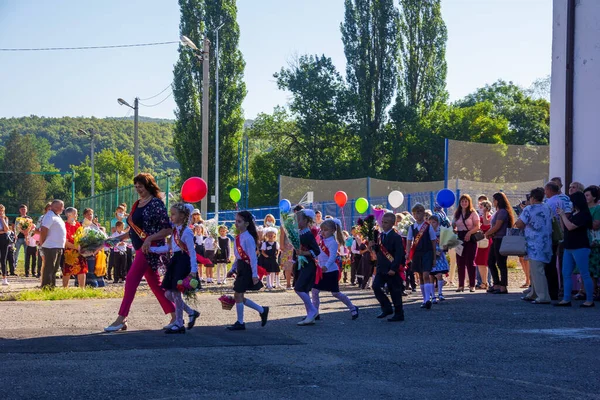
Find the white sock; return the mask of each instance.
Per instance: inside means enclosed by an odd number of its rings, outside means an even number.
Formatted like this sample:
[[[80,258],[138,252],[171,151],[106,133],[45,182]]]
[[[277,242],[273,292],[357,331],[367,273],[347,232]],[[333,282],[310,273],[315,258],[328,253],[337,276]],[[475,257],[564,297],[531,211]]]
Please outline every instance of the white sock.
[[[438,295],[442,295],[443,288],[445,281],[441,280],[438,280]]]
[[[312,318],[316,316],[317,312],[311,301],[309,294],[305,292],[296,292],[300,298],[301,298],[304,303],[307,313],[307,317],[308,317]]]
[[[241,324],[245,323],[244,322],[244,303],[236,303],[237,319],[237,321]]]
[[[259,313],[263,313],[264,312],[264,308],[251,300],[247,299],[245,299],[244,302],[245,305],[259,312]]]
[[[313,288],[311,292],[312,302],[313,305],[317,311],[317,314],[320,306],[319,290],[314,288]]]
[[[221,268],[222,264],[217,264],[217,281],[220,282],[221,282]]]
[[[355,306],[354,306],[349,298],[344,294],[340,292],[336,292],[338,293],[332,293],[332,296],[343,302],[348,308],[350,311],[354,311],[355,310]]]
[[[428,300],[431,300],[434,296],[434,285],[431,283],[427,284],[425,284],[425,287],[427,292],[427,296]]]
[[[269,273],[266,278],[267,282],[267,288],[271,288],[272,286],[271,280],[271,276]]]
[[[423,297],[423,302],[425,302],[428,300],[426,299],[427,295],[424,287],[424,285],[420,285],[420,289]]]
[[[276,273],[276,286],[279,287],[281,286],[280,279],[280,274],[278,273]]]

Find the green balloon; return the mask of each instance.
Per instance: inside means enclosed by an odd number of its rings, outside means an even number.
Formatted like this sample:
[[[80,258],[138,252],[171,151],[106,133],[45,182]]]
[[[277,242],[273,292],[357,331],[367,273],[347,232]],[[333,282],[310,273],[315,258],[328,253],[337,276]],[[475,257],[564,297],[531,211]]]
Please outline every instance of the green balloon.
[[[367,199],[363,198],[358,198],[355,203],[355,206],[356,210],[359,214],[363,214],[367,211],[369,207],[369,203]]]
[[[237,188],[234,188],[229,191],[230,196],[231,200],[237,203],[240,201],[241,197],[241,191]]]

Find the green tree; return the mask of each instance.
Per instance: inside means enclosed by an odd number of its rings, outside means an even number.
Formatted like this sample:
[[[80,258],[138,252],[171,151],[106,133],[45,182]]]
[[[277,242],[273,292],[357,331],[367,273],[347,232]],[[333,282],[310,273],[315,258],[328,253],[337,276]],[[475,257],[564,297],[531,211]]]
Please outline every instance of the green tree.
[[[396,102],[399,107],[408,107],[414,109],[421,115],[431,109],[436,102],[445,102],[447,98],[446,86],[447,66],[445,58],[447,35],[447,29],[441,14],[441,0],[400,0],[401,11],[399,44],[400,50],[400,61],[402,72],[399,76],[399,83],[398,94]]]
[[[117,185],[116,177],[117,171],[119,175],[119,186],[125,186],[131,184],[134,176],[134,157],[126,150],[121,151],[117,150],[104,149],[95,156],[95,171],[99,175],[102,182],[102,187],[104,191],[115,189]]]
[[[211,43],[210,66],[210,114],[209,137],[209,193],[214,194],[215,181],[214,183],[215,172],[216,98],[216,30],[223,23],[219,33],[219,163],[220,201],[222,207],[234,206],[227,195],[230,189],[236,185],[237,144],[242,135],[244,123],[242,104],[247,92],[245,83],[243,79],[245,64],[242,53],[239,48],[240,30],[237,20],[237,11],[236,0],[205,0],[205,15],[204,19],[207,35]]]
[[[383,127],[386,120],[386,109],[390,105],[396,88],[398,68],[397,59],[398,51],[399,13],[392,0],[345,0],[345,18],[341,26],[342,40],[347,61],[346,73],[348,86],[352,93],[351,102],[354,113],[352,120],[352,128],[359,138],[360,158],[360,173],[375,176],[382,168],[381,161],[385,150],[381,145],[384,136]]]
[[[314,56],[302,55],[295,63],[275,74],[279,88],[291,92],[290,110],[296,118],[297,133],[290,147],[301,156],[310,154],[310,158],[305,158],[304,169],[306,178],[321,179],[332,179],[350,172],[348,162],[351,154],[355,152],[355,143],[347,138],[345,120],[348,114],[347,92],[343,79],[336,69],[331,59],[324,56]],[[273,137],[273,142],[278,139]]]
[[[41,170],[36,151],[35,141],[33,135],[22,135],[13,130],[5,144],[5,154],[2,168],[4,172],[15,172],[3,174],[1,187],[0,191],[3,195],[3,201],[8,213],[17,209],[19,203],[26,203],[31,210],[42,209],[46,199],[46,189],[47,183],[42,175],[30,174],[30,172],[40,172]]]

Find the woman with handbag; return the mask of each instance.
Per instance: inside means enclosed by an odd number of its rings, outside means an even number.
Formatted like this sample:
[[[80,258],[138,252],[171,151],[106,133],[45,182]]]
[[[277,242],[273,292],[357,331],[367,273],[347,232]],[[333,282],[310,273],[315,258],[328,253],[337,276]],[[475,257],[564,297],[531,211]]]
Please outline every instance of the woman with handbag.
[[[484,239],[476,243],[478,247],[475,262],[478,269],[481,282],[478,289],[487,290],[488,288],[488,259],[492,241],[491,239]],[[480,216],[481,231],[485,234],[491,227],[492,212],[491,214],[492,204],[487,200],[483,200],[480,204],[481,215]]]
[[[146,173],[141,173],[134,178],[134,186],[140,198],[133,205],[127,222],[131,229],[118,239],[131,238],[132,243],[135,250],[135,257],[131,268],[126,277],[124,295],[117,319],[109,326],[103,329],[107,332],[114,332],[127,329],[127,317],[141,279],[145,277],[149,286],[159,302],[165,314],[171,314],[171,325],[176,320],[174,304],[166,298],[165,291],[160,285],[160,280],[158,269],[160,262],[160,255],[149,252],[150,246],[164,246],[164,238],[173,233],[166,207],[162,200],[158,197],[160,190],[153,176]]]
[[[593,284],[589,269],[590,245],[588,234],[588,230],[593,227],[591,214],[584,194],[580,192],[575,192],[569,197],[573,205],[573,212],[569,217],[563,209],[557,208],[556,212],[560,217],[564,227],[564,242],[563,267],[562,271],[563,277],[564,295],[563,300],[555,305],[562,307],[571,307],[572,285],[572,276],[575,265],[578,268],[585,287],[586,295],[586,301],[579,306],[585,308],[594,307],[593,294]]]
[[[500,250],[503,239],[506,235],[508,228],[514,226],[514,217],[513,210],[505,194],[501,192],[498,192],[493,195],[493,206],[497,210],[493,217],[491,222],[492,226],[485,234],[485,238],[493,238],[492,247],[489,254],[488,263],[493,279],[493,287],[487,290],[488,293],[497,294],[507,294],[508,278],[507,256],[500,254]]]
[[[475,292],[476,276],[476,270],[475,261],[477,250],[477,242],[474,235],[480,232],[480,220],[478,214],[475,210],[470,196],[466,194],[461,196],[459,201],[460,207],[458,207],[454,215],[453,226],[457,232],[459,238],[463,243],[462,253],[456,255],[459,279],[459,285],[455,292],[464,292],[465,269],[468,273],[470,292]]]

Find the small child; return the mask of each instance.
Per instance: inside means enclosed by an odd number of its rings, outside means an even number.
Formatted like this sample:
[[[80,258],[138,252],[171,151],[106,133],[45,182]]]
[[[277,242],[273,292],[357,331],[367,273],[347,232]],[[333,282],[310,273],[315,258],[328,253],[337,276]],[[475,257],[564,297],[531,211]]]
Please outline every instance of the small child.
[[[202,224],[194,224],[194,240],[195,244],[194,248],[196,253],[204,257],[204,242],[205,238],[203,234],[204,230]],[[198,263],[198,276],[200,281],[204,283],[205,282],[203,278],[202,271],[202,264]]]
[[[277,228],[270,227],[263,229],[263,234],[265,239],[262,243],[260,250],[261,250],[261,255],[258,263],[267,271],[267,289],[272,289],[280,285],[279,278],[279,269],[278,258],[280,250],[276,240]]]
[[[10,223],[9,226],[10,229],[8,233],[9,243],[7,253],[7,260],[9,272],[11,276],[15,276],[15,246],[16,240],[15,227],[13,223]]]
[[[230,262],[230,246],[231,240],[227,235],[228,229],[225,225],[221,225],[219,228],[218,248],[216,253],[215,260],[217,271],[217,285],[226,284],[227,274],[228,267],[227,266]]]
[[[257,252],[258,235],[253,215],[247,211],[241,211],[236,214],[235,224],[238,234],[235,240],[235,245],[234,250],[236,261],[229,274],[235,273],[236,277],[233,287],[236,306],[237,320],[232,326],[226,328],[232,331],[245,330],[244,315],[244,305],[256,310],[259,314],[261,319],[261,326],[265,326],[268,320],[269,307],[264,307],[257,304],[250,299],[246,299],[244,294],[248,290],[259,290],[262,286],[258,277]]]
[[[204,257],[211,262],[204,265],[206,272],[206,283],[213,283],[213,271],[215,255],[215,239],[209,234],[207,234],[204,240]]]
[[[177,288],[177,282],[184,279],[188,276],[195,278],[198,267],[193,249],[194,249],[194,237],[192,231],[188,228],[187,223],[193,208],[190,204],[180,203],[176,203],[171,206],[170,213],[171,221],[174,226],[171,238],[167,245],[159,247],[150,247],[150,251],[154,253],[165,253],[171,251],[172,255],[161,285],[166,291],[166,297],[175,304],[175,308],[176,318],[174,322],[164,327],[166,334],[178,334],[185,333],[186,329],[184,325],[183,312],[186,311],[189,316],[189,320],[187,329],[192,329],[200,313],[187,305],[184,301],[181,293]]]
[[[29,268],[31,264],[31,276],[34,277],[36,276],[37,247],[37,240],[33,237],[34,231],[32,230],[29,234],[27,238],[27,246],[25,254],[25,277],[29,277]],[[41,269],[41,266],[38,267]]]
[[[434,284],[437,279],[438,291],[438,296],[437,300],[434,294],[432,297],[433,304],[437,304],[438,300],[441,301],[445,300],[443,293],[443,287],[445,283],[443,275],[448,273],[449,267],[446,257],[445,249],[441,248],[439,244],[440,228],[440,217],[434,214],[429,219],[430,224],[436,233],[436,264],[433,268],[430,275],[431,283]]]
[[[319,310],[320,304],[320,300],[319,295],[320,291],[327,291],[331,292],[332,296],[339,300],[347,306],[351,313],[352,320],[358,319],[358,307],[354,306],[349,298],[339,290],[339,282],[340,272],[339,267],[336,262],[338,251],[338,247],[343,247],[344,243],[340,220],[326,219],[320,224],[321,237],[320,246],[321,252],[318,257],[318,268],[322,268],[322,276],[319,281],[312,289],[312,305],[316,308],[317,312],[316,320],[320,320]]]
[[[423,300],[422,308],[430,309],[432,304],[431,298],[434,294],[433,285],[430,281],[430,273],[436,263],[435,250],[437,242],[437,236],[432,226],[425,219],[425,207],[418,203],[411,209],[416,222],[409,228],[407,239],[407,251],[408,257],[407,262],[412,262],[411,266],[415,274],[418,274]]]
[[[304,303],[307,315],[302,321],[298,322],[298,326],[314,325],[314,321],[318,314],[318,310],[314,306],[309,295],[314,285],[317,272],[316,259],[321,252],[318,244],[312,229],[315,219],[315,211],[308,209],[303,209],[296,213],[298,225],[301,248],[295,250],[297,257],[298,268],[296,272],[296,279],[294,285],[294,290]]]
[[[114,259],[113,283],[123,282],[126,275],[127,263],[127,246],[125,242],[121,241],[114,246],[112,255],[111,255]],[[110,237],[116,237],[120,236],[124,234],[124,223],[121,221],[117,221],[115,225],[115,231]]]

